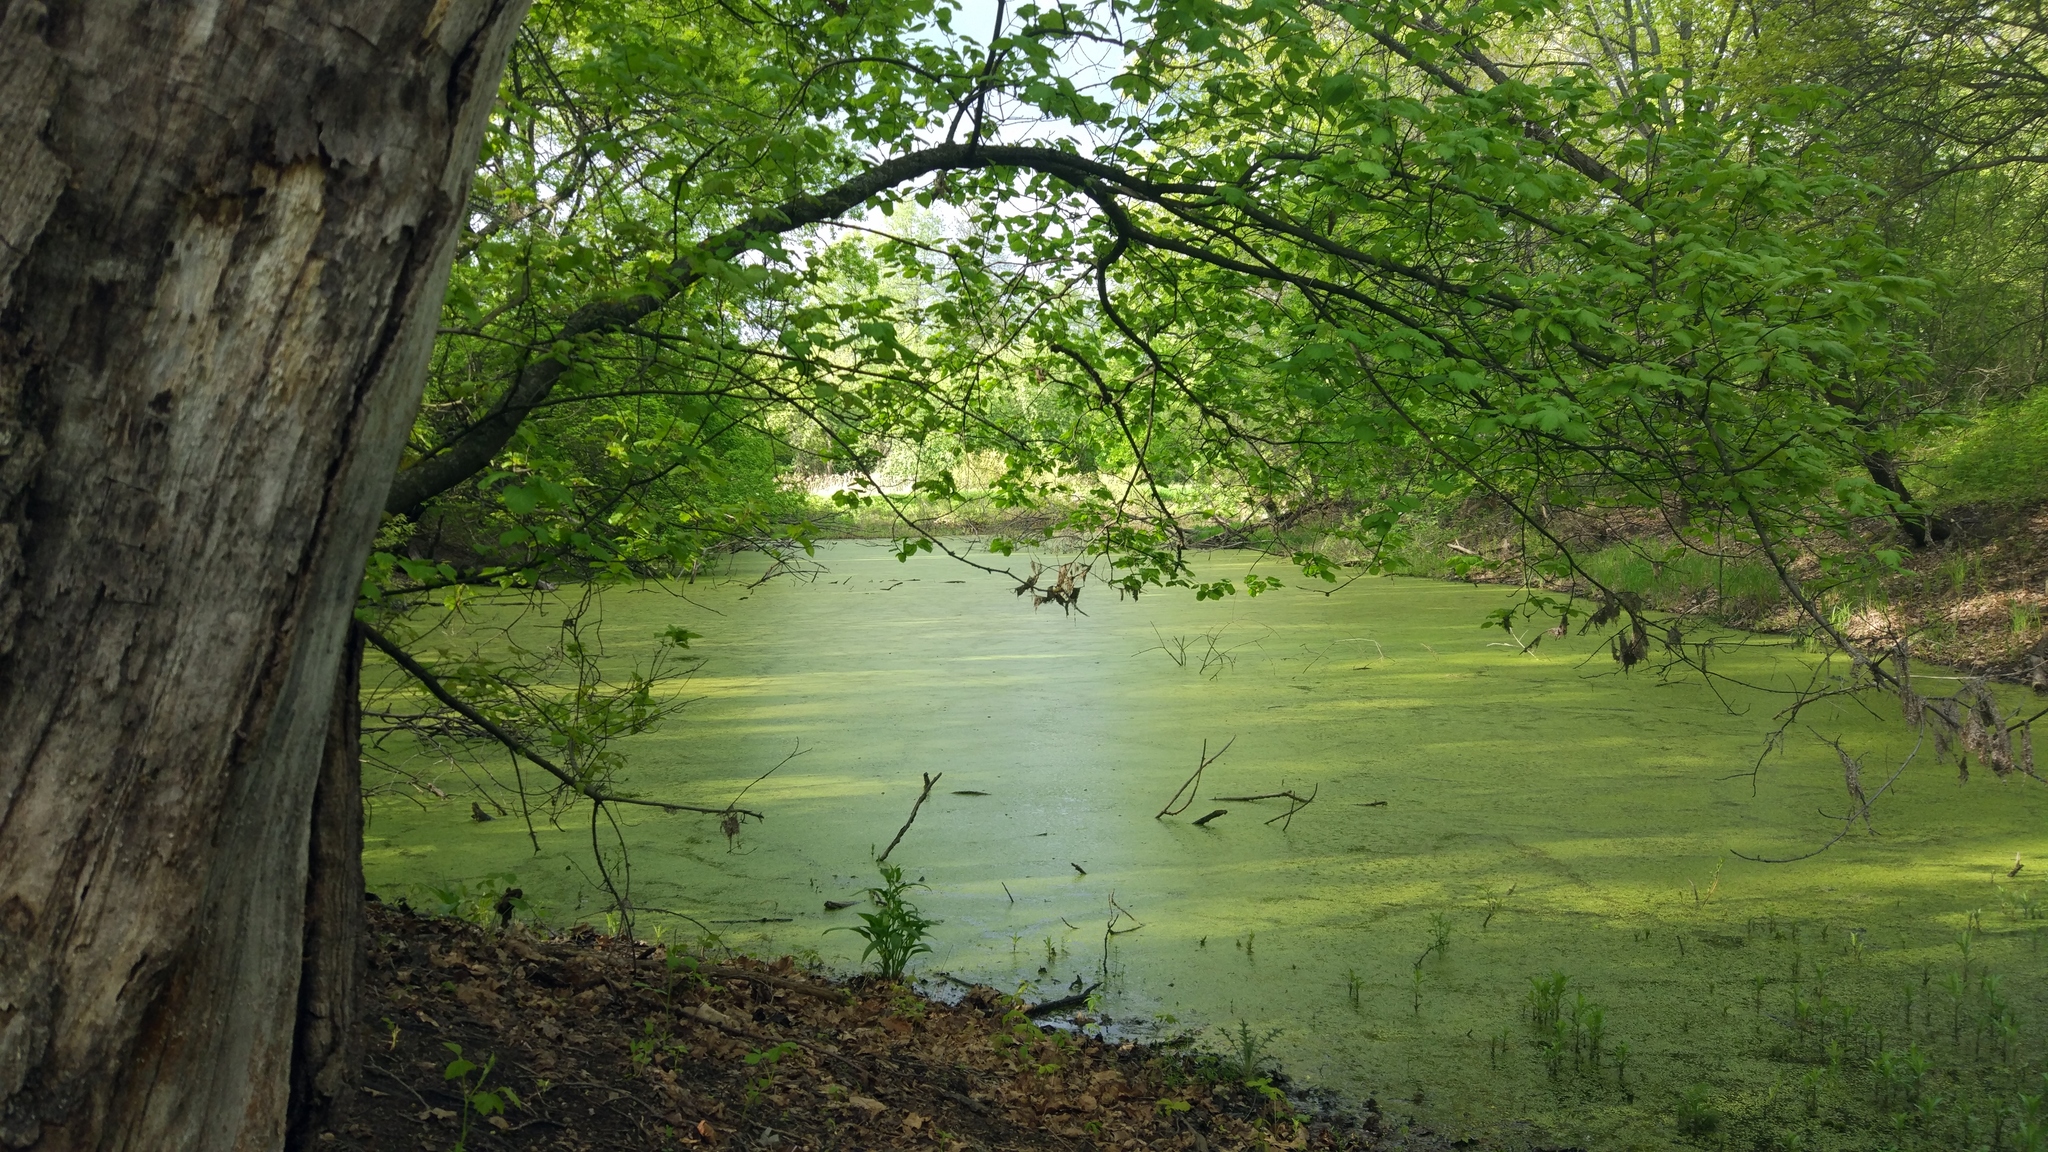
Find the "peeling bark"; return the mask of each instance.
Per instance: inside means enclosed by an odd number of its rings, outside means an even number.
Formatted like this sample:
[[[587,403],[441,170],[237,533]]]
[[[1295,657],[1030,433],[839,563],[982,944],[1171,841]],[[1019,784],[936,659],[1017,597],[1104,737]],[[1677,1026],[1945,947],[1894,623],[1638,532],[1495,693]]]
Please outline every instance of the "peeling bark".
[[[484,120],[524,0],[258,0],[229,6],[194,0],[0,0],[0,1147],[53,1149],[258,1149],[282,1143],[300,972],[310,821],[350,605],[419,390]]]

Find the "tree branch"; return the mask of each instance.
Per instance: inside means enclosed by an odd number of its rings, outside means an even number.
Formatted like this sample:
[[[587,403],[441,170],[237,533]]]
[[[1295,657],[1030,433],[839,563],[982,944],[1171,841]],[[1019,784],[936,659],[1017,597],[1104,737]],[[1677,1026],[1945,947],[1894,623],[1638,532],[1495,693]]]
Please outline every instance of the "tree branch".
[[[594,801],[655,807],[670,812],[687,811],[714,815],[741,814],[761,820],[762,813],[734,807],[718,808],[664,802],[621,796],[599,788],[594,783],[584,782],[534,750],[525,742],[452,693],[440,680],[416,661],[399,645],[373,627],[358,623],[366,640],[381,651],[437,699],[480,728],[516,755],[524,757],[557,778],[563,784]]]
[[[1259,267],[1138,226],[1115,201],[1121,196],[1164,205],[1171,196],[1216,197],[1220,189],[1209,184],[1156,183],[1116,166],[1053,147],[972,143],[939,144],[887,160],[819,194],[800,196],[759,212],[737,226],[705,240],[670,264],[656,282],[657,291],[585,304],[535,347],[554,348],[630,329],[699,282],[712,265],[765,246],[776,236],[843,216],[867,200],[920,177],[944,171],[1010,167],[1043,173],[1068,183],[1101,206],[1119,235],[1153,248],[1180,254],[1228,271],[1336,294],[1411,330],[1441,340],[1421,320],[1355,288],[1272,267]],[[425,503],[488,467],[530,412],[544,403],[571,363],[572,353],[557,350],[528,364],[486,415],[431,454],[397,472],[385,503],[386,512],[415,516]],[[1471,290],[1419,268],[1349,249],[1271,214],[1253,211],[1246,216],[1263,227],[1436,291],[1471,296]],[[1558,151],[1560,158],[1598,182],[1618,182],[1621,178],[1538,126],[1530,126],[1531,135]],[[1512,301],[1487,298],[1488,302],[1506,308]]]

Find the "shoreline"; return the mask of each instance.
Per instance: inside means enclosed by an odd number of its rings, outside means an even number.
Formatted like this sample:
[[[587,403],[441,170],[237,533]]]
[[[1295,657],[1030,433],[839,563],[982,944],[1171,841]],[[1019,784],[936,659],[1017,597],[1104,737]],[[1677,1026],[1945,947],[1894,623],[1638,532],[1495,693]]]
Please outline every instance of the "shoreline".
[[[1431,1131],[1368,1100],[1356,1105],[1322,1089],[1290,1096],[1284,1076],[1230,1068],[1181,1044],[1106,1040],[1029,1018],[1016,998],[966,982],[956,1003],[865,976],[837,978],[781,960],[696,956],[648,942],[603,936],[584,926],[558,935],[515,923],[502,932],[371,903],[369,959],[356,1032],[365,1058],[356,1092],[319,1146],[364,1152],[409,1148],[578,1149],[670,1148],[1035,1150],[1040,1149],[1295,1149],[1427,1152],[1484,1145]]]

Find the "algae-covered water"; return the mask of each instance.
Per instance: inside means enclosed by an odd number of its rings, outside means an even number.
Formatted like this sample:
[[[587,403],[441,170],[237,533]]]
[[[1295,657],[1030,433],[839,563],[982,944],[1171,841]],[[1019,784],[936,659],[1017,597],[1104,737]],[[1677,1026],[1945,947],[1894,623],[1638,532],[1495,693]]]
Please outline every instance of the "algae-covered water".
[[[1837,737],[1875,789],[1913,745],[1910,730],[1849,703],[1811,708],[1757,774],[1749,772],[1783,700],[1760,692],[1621,673],[1590,638],[1549,639],[1527,655],[1479,624],[1503,590],[1397,578],[1362,579],[1329,597],[1302,587],[1202,604],[1180,591],[1123,602],[1088,588],[1075,616],[1013,596],[1005,583],[937,557],[900,564],[885,546],[826,545],[815,579],[701,581],[683,590],[611,590],[600,602],[607,648],[624,666],[676,624],[701,634],[688,709],[657,732],[628,740],[622,786],[659,798],[719,806],[800,742],[805,752],[746,794],[767,815],[730,845],[710,817],[622,811],[636,905],[639,933],[694,940],[708,923],[728,946],[857,966],[856,909],[825,911],[873,881],[872,853],[898,830],[926,772],[945,775],[892,859],[926,884],[917,900],[941,925],[916,967],[1048,997],[1108,975],[1099,1010],[1118,1026],[1198,1031],[1211,1049],[1245,1028],[1291,1076],[1466,1132],[1597,1147],[1953,1147],[2012,1140],[2020,1119],[1992,1115],[2039,1073],[2047,1014],[2034,868],[2048,874],[2048,787],[1978,773],[1966,784],[1924,752],[1876,806],[1872,827],[1798,864],[1753,864],[1733,854],[1793,855],[1825,841],[1845,804]],[[374,804],[365,862],[373,889],[413,893],[510,873],[550,921],[600,920],[587,823],[540,824],[538,855],[520,819],[474,823],[459,773],[438,777],[448,797],[383,798]],[[1804,682],[1808,658],[1788,644],[1760,639],[1719,656],[1719,669],[1760,686]],[[1548,1033],[1530,1021],[1531,978],[1568,975],[1561,1016],[1581,1027]],[[1182,816],[1154,818],[1208,750],[1231,742]],[[1213,799],[1289,790],[1316,798],[1283,825],[1287,802]],[[1917,1053],[1930,1065],[1912,1078],[1872,1062]],[[519,628],[539,638],[563,607],[525,614]],[[484,638],[507,617],[484,609],[466,629]]]

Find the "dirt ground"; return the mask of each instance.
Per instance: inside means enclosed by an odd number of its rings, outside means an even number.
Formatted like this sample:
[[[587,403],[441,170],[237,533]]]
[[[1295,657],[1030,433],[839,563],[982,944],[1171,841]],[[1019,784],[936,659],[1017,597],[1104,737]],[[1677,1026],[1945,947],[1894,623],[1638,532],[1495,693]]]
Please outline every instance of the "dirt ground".
[[[544,1149],[568,1152],[682,1148],[1023,1150],[1028,1149],[1343,1149],[1428,1151],[1475,1146],[1430,1132],[1368,1100],[1351,1109],[1288,1096],[1285,1085],[1222,1075],[1215,1058],[1176,1048],[1104,1043],[1083,1033],[1070,1010],[1064,1028],[1048,1027],[994,988],[970,987],[950,1005],[868,977],[839,983],[782,961],[692,954],[584,930],[555,937],[514,924],[505,932],[374,905],[361,1038],[366,1058],[355,1098],[320,1146],[354,1151]]]
[[[1906,631],[1916,636],[1915,651],[1925,659],[1972,673],[2028,683],[2037,690],[2048,691],[2048,553],[2048,506],[2023,511],[1980,513],[1957,524],[1955,538],[1947,544],[1909,557],[1905,571],[1889,583],[1899,609],[1892,619],[1857,620],[1874,630]]]

